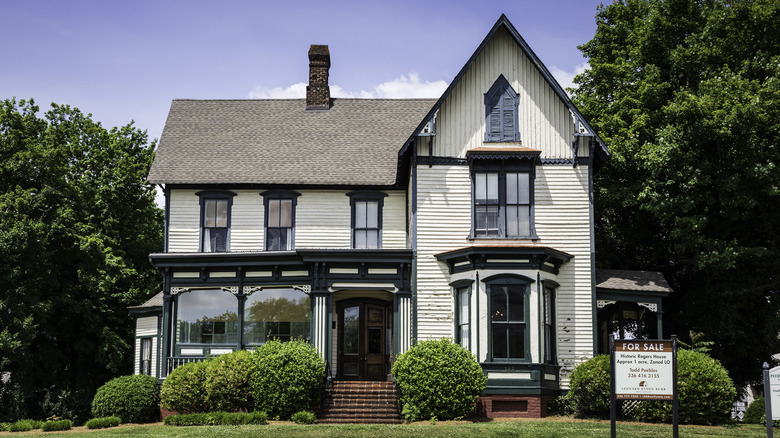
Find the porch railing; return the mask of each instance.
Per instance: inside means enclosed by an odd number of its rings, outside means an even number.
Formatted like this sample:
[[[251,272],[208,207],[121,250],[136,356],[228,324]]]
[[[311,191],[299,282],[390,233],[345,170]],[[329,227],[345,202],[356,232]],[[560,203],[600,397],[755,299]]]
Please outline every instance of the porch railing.
[[[174,369],[180,366],[188,363],[201,362],[206,360],[206,357],[168,357],[167,360],[166,376],[170,374]]]

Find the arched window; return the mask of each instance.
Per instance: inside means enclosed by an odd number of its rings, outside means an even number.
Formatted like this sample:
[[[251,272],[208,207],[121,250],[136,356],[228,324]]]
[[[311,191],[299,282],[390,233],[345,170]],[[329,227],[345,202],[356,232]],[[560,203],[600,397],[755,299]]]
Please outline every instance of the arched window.
[[[518,127],[518,95],[503,75],[500,75],[488,92],[485,95],[486,117],[486,121],[485,142],[515,142],[520,141],[520,137]]]

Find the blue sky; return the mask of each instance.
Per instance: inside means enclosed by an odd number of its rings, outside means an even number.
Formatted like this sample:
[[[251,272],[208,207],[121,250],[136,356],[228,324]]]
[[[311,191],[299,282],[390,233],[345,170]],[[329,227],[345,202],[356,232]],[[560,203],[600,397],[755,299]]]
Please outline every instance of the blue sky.
[[[462,67],[503,12],[565,88],[573,75],[584,67],[586,61],[576,47],[592,38],[595,30],[594,16],[601,1],[588,0],[410,1],[226,1],[104,0],[86,1],[0,0],[0,98],[33,98],[45,110],[50,102],[76,106],[107,127],[120,126],[134,120],[137,127],[148,130],[150,139],[160,137],[172,98],[213,99],[288,97],[299,93],[308,76],[307,50],[310,44],[328,44],[331,54],[330,82],[336,96],[377,97],[437,97]]]

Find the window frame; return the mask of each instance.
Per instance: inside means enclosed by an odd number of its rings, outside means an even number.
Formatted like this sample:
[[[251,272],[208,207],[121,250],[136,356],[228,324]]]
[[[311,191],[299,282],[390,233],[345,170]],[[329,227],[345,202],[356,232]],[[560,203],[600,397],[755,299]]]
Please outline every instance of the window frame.
[[[383,215],[384,198],[388,196],[386,193],[370,190],[360,190],[350,192],[346,194],[350,198],[351,218],[350,229],[351,227],[351,243],[350,247],[354,249],[382,249],[382,243]],[[373,230],[373,228],[358,228],[356,221],[356,210],[358,202],[377,202],[377,240],[375,248],[370,247],[360,248],[356,246],[356,232],[359,230]]]
[[[486,286],[487,301],[488,349],[487,357],[488,361],[496,363],[506,362],[509,363],[531,363],[532,359],[531,353],[530,336],[530,297],[531,285],[536,280],[517,274],[498,274],[484,279],[483,282]],[[493,304],[492,295],[494,286],[509,286],[522,288],[521,292],[523,299],[523,318],[522,322],[513,321],[499,322],[494,322],[491,317],[493,310]],[[494,324],[507,324],[505,326],[523,324],[523,357],[509,357],[509,346],[507,345],[506,357],[495,357],[494,344],[493,346],[494,334]]]
[[[502,73],[496,80],[488,91],[484,93],[485,115],[485,132],[484,141],[492,143],[497,142],[520,142],[519,126],[519,95],[514,89]],[[506,111],[511,110],[506,108],[505,99],[508,99],[512,113],[509,117],[514,125],[510,128],[512,132],[508,132],[503,123],[507,120]],[[498,120],[499,133],[495,133],[491,128],[494,116],[498,115]],[[499,106],[497,115],[493,111],[494,105],[491,103],[498,98],[497,106]]]
[[[509,157],[499,160],[481,160],[473,162],[470,169],[471,179],[471,194],[472,218],[470,239],[538,239],[535,227],[535,198],[534,193],[535,185],[536,167],[533,160],[516,157]],[[508,204],[507,195],[507,174],[528,174],[528,203]],[[477,194],[477,179],[479,174],[497,174],[498,204],[483,203],[478,205]],[[477,222],[478,218],[478,208],[482,205],[498,205],[498,230],[496,235],[478,234]],[[508,206],[524,206],[528,205],[528,234],[509,234],[507,224],[507,212]]]
[[[278,189],[276,190],[271,190],[260,193],[263,197],[264,215],[264,243],[263,247],[264,251],[269,251],[270,238],[269,231],[269,202],[273,200],[277,200],[281,201],[286,200],[291,200],[290,227],[270,227],[273,229],[289,229],[288,244],[286,249],[274,250],[272,251],[290,251],[295,249],[295,234],[296,220],[297,200],[301,193],[290,190],[284,190]]]
[[[144,375],[152,375],[152,366],[153,348],[153,344],[152,337],[143,337],[139,338],[140,342],[139,349],[139,374]],[[145,345],[148,345],[148,351],[149,355],[148,359],[144,359]],[[148,365],[148,372],[145,372],[145,365]]]
[[[225,240],[225,251],[217,251],[213,249],[208,252],[230,252],[230,242],[232,219],[232,212],[233,198],[237,195],[234,192],[225,190],[206,190],[195,193],[199,198],[200,213],[199,234],[199,252],[207,252],[204,249],[206,241],[205,237],[206,221],[206,205],[207,201],[216,201],[225,200],[227,203],[227,222],[226,227],[207,227],[210,229],[226,229]]]
[[[543,362],[553,364],[557,362],[556,313],[556,297],[558,284],[550,280],[546,280],[542,282],[542,313],[542,339],[544,350]]]
[[[458,344],[470,351],[473,337],[471,319],[472,308],[471,304],[472,298],[472,290],[473,280],[460,280],[449,284],[453,288],[454,320],[454,328],[455,334],[454,338]],[[464,323],[462,312],[462,308],[461,293],[465,291],[468,302],[466,319]],[[467,326],[469,335],[468,345],[463,345],[462,330],[462,326]]]

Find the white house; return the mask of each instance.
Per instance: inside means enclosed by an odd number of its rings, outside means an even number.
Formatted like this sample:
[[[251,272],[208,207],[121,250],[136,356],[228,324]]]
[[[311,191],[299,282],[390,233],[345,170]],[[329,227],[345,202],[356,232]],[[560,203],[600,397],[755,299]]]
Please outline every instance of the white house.
[[[269,338],[307,337],[327,361],[331,380],[388,381],[393,359],[418,340],[451,337],[474,353],[489,379],[479,410],[488,416],[545,416],[547,402],[565,390],[574,365],[594,355],[609,332],[660,337],[661,298],[670,291],[662,276],[654,273],[605,271],[597,283],[593,231],[593,175],[608,158],[610,152],[506,17],[502,15],[439,99],[333,99],[328,91],[329,48],[315,45],[310,48],[310,82],[305,100],[174,100],[148,179],[162,186],[166,197],[165,252],[149,256],[164,278],[162,293],[130,311],[137,313],[136,371],[163,378],[179,364],[265,343]]]

